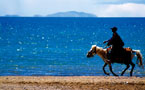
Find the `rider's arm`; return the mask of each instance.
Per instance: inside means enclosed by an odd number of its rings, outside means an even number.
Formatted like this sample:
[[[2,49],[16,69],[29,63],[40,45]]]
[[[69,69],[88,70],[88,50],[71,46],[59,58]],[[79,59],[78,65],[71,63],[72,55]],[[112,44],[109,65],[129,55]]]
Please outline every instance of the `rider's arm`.
[[[104,43],[108,42],[108,43],[112,41],[112,38],[110,38],[110,39],[103,42]]]
[[[109,41],[107,40],[103,42],[104,44]]]

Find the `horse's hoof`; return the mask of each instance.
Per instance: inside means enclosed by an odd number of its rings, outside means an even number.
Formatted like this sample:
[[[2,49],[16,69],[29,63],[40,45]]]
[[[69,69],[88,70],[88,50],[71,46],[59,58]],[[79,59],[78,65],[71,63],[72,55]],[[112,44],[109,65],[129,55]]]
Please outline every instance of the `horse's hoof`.
[[[123,74],[120,75],[123,76]]]
[[[107,75],[111,75],[109,73],[105,73]]]
[[[132,75],[129,76],[132,77]]]
[[[113,75],[116,76],[120,76],[118,75]]]

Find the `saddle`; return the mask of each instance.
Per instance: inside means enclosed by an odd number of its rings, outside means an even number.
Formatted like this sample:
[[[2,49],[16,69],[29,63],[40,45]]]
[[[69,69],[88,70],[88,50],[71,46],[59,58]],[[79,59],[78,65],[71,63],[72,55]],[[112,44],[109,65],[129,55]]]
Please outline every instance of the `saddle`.
[[[114,58],[118,59],[116,58],[120,59],[124,57],[128,54],[132,52],[132,49],[130,47],[124,48],[122,48],[124,49],[117,54],[113,55],[111,53],[112,47],[108,47],[110,48],[107,48],[107,58],[109,59]]]
[[[133,50],[129,47],[123,49],[127,52],[131,52]],[[107,48],[107,53],[111,52],[112,47],[108,47],[110,48]]]

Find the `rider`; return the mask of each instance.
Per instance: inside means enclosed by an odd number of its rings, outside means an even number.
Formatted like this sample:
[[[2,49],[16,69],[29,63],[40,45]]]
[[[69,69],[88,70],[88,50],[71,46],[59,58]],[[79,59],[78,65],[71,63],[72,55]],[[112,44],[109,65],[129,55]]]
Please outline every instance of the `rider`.
[[[113,34],[112,38],[108,40],[103,42],[104,43],[108,42],[107,45],[108,46],[112,45],[112,48],[110,54],[109,52],[107,56],[110,56],[108,57],[111,61],[113,58],[120,56],[119,55],[125,50],[123,49],[124,43],[120,37],[117,33],[116,30],[117,32],[117,27],[115,27],[111,28],[111,29],[113,33]]]

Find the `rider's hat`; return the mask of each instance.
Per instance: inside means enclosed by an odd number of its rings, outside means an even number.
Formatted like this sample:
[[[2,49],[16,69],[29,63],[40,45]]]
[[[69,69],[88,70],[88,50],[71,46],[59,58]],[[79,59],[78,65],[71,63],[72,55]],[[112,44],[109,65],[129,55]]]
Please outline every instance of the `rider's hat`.
[[[116,32],[117,31],[117,27],[113,27],[112,29],[111,27],[112,32]]]

